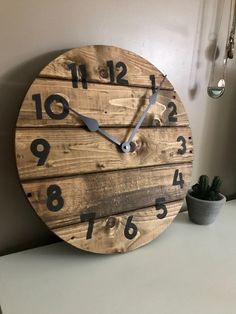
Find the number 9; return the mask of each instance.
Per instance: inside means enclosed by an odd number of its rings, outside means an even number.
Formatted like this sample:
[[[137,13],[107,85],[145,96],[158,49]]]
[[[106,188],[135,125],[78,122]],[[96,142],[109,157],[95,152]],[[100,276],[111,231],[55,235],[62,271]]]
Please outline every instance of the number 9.
[[[36,139],[32,142],[30,147],[32,154],[39,158],[38,163],[37,161],[37,166],[43,166],[47,158],[50,151],[50,145],[46,140],[41,138],[42,139]],[[41,150],[38,149],[38,146],[41,145],[43,146],[43,149]]]

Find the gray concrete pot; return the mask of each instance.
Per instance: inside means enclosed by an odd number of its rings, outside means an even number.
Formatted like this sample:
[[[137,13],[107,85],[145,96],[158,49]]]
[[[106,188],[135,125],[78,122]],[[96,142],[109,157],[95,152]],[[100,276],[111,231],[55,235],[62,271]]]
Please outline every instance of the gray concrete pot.
[[[224,205],[226,201],[226,199],[224,195],[220,194],[221,198],[220,200],[214,201],[202,200],[194,197],[190,195],[191,191],[191,190],[187,193],[186,199],[189,217],[191,221],[197,224],[203,225],[207,225],[213,223],[215,220],[220,211],[220,210]]]

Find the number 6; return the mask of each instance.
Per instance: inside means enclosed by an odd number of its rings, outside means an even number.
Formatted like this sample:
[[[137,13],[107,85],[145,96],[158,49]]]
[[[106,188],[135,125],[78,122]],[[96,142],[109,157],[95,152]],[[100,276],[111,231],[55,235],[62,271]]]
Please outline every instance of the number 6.
[[[137,226],[133,223],[131,222],[133,218],[133,216],[129,216],[127,220],[127,222],[124,230],[124,234],[127,239],[131,240],[136,236],[138,231]]]

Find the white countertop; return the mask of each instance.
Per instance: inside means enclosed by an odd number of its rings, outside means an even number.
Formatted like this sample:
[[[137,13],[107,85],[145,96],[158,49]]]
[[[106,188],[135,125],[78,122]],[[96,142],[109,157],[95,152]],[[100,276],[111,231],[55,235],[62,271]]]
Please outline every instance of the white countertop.
[[[132,252],[120,255],[97,255],[80,251],[63,242],[5,256],[0,258],[0,302],[3,314],[119,314],[206,314],[236,314],[236,200],[227,203],[214,225],[204,226],[195,225],[189,222],[187,213],[179,214],[170,227],[155,240],[149,244]]]

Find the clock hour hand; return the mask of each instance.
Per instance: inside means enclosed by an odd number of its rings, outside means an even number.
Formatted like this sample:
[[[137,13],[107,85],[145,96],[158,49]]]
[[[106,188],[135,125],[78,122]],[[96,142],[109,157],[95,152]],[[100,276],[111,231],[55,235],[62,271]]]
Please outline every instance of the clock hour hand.
[[[79,113],[70,107],[68,107],[68,109],[79,117],[81,121],[85,124],[89,131],[94,132],[98,132],[103,135],[103,136],[107,138],[112,142],[118,145],[119,147],[121,144],[122,143],[106,131],[100,128],[98,123],[96,119],[90,118]]]
[[[150,107],[156,103],[157,97],[159,93],[160,89],[166,78],[166,75],[165,75],[162,80],[160,84],[155,93],[150,96],[149,99],[149,103],[145,110],[142,114],[137,124],[133,130],[127,142],[122,143],[121,148],[123,152],[129,152],[131,147],[130,144],[132,141],[137,132],[141,125],[143,121],[146,116],[147,112],[149,111]]]

